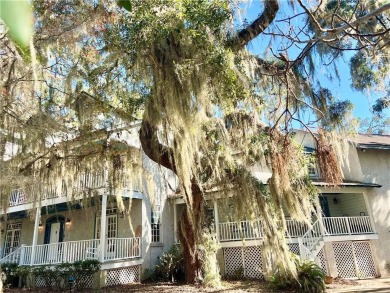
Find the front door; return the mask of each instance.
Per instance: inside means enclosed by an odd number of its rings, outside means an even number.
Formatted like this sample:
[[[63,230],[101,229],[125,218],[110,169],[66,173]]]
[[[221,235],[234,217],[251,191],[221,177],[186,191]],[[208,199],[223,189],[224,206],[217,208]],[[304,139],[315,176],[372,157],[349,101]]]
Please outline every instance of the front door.
[[[51,224],[50,237],[48,251],[48,258],[50,262],[57,262],[58,256],[59,258],[59,254],[60,246],[59,248],[60,236],[60,231],[61,223],[53,223]]]

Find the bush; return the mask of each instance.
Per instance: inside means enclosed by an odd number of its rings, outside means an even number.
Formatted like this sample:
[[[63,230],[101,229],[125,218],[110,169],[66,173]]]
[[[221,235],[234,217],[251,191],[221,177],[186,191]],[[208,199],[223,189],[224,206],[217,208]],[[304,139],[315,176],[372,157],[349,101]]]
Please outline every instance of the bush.
[[[283,274],[280,272],[275,273],[271,278],[271,287],[276,289],[281,290],[289,288],[297,290],[298,292],[313,293],[320,293],[325,292],[325,285],[324,281],[325,277],[325,274],[320,267],[313,262],[300,260],[300,259],[296,257],[295,262],[297,270],[297,279],[293,276]]]
[[[166,281],[173,281],[171,282],[179,281],[183,281],[185,276],[184,273],[184,262],[182,253],[180,245],[173,245],[167,253],[163,253],[159,258],[159,264],[156,266],[154,274],[150,274],[157,280]]]
[[[17,266],[16,272],[20,279],[22,288],[23,287],[29,286],[32,284],[32,280],[30,279],[32,270],[30,266],[19,266],[18,268]]]
[[[36,278],[42,278],[44,281],[46,286],[50,291],[57,290],[68,287],[69,285],[69,280],[73,278],[75,287],[79,290],[82,290],[86,288],[89,279],[92,275],[100,270],[100,264],[98,260],[86,260],[82,261],[77,261],[73,263],[63,263],[55,267],[43,266],[38,267],[33,270],[34,274]]]
[[[7,286],[18,287],[19,277],[17,273],[18,264],[14,263],[4,263],[2,264],[1,265],[1,270],[4,275],[5,275],[5,279],[3,282],[5,286]]]

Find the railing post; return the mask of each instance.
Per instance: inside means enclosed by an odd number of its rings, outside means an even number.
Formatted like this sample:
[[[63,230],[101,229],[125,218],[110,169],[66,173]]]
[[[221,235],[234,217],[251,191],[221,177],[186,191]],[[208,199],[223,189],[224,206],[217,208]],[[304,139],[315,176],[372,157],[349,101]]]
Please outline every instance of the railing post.
[[[219,219],[218,208],[217,201],[215,200],[213,204],[214,206],[214,212],[215,222],[214,220],[215,224],[215,231],[217,236],[217,240],[220,241]]]
[[[23,265],[24,264],[25,248],[25,244],[23,244],[22,243],[21,248],[19,256],[19,266]]]
[[[302,237],[298,237],[298,241],[300,256],[305,259],[306,259],[305,253],[303,245],[303,241]]]
[[[347,217],[345,217],[347,229],[349,235],[351,235],[351,231],[350,227],[349,218]]]

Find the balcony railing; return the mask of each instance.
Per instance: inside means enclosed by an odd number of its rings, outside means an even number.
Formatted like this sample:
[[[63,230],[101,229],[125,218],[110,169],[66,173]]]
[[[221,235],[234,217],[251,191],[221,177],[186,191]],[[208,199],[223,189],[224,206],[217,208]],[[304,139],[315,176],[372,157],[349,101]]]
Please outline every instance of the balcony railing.
[[[46,199],[57,198],[69,194],[82,192],[84,190],[89,189],[104,188],[104,176],[102,172],[93,172],[91,173],[84,173],[80,175],[78,180],[70,187],[63,182],[62,187],[58,189],[52,186],[45,186],[40,188],[37,186],[31,186],[28,190],[18,189],[11,191],[9,202],[10,207],[16,206],[28,203],[34,201],[34,194],[42,194],[42,199]],[[122,185],[124,189],[132,187],[133,191],[134,190],[142,191],[142,183],[138,180],[134,180],[131,185],[128,178],[123,178],[123,182]]]
[[[141,256],[141,238],[138,237],[134,238],[114,238],[106,239],[104,248],[100,248],[100,240],[96,239],[55,243],[54,244],[36,245],[33,253],[33,246],[22,246],[7,256],[0,260],[0,263],[12,262],[21,265],[33,265],[58,264],[66,262],[72,263],[76,261],[90,259],[99,259],[101,249],[104,249],[104,261],[108,261],[117,260],[137,258]]]
[[[323,218],[324,236],[348,235],[369,234],[375,233],[371,224],[369,216],[359,216],[357,217],[327,217]],[[231,222],[219,223],[219,241],[233,241],[245,239],[259,239],[263,238],[263,234],[262,225],[260,220],[250,221]],[[286,220],[286,224],[287,230],[286,237],[296,238],[297,237],[302,237],[309,229],[308,225],[294,220]],[[320,222],[316,227],[317,234],[320,233]]]
[[[365,234],[369,234],[374,233],[373,227],[372,227],[369,216],[359,216],[355,217],[329,217],[323,218],[324,229],[325,234],[330,236],[335,235],[350,235]]]

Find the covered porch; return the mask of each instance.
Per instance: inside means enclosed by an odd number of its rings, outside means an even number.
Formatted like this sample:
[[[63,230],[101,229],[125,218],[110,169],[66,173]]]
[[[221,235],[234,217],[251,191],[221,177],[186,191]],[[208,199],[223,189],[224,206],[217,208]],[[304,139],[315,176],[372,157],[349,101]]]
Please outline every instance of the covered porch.
[[[326,237],[349,236],[354,237],[354,236],[375,234],[376,232],[364,198],[364,194],[360,192],[350,193],[327,193],[321,194],[318,198],[318,205],[322,210],[313,217],[313,223],[318,223],[318,228],[316,233]],[[234,217],[234,203],[228,198],[215,200],[207,203],[208,224],[215,232],[219,241],[223,243],[246,240],[260,240],[264,238],[263,225],[261,219],[249,220],[244,219],[238,222]],[[292,242],[297,242],[299,238],[303,237],[313,228],[308,225],[288,218],[286,218],[286,233],[285,237]],[[178,200],[174,206],[175,220],[175,232],[178,229],[181,215],[185,205]]]
[[[141,259],[143,238],[142,231],[142,199],[132,198],[123,198],[124,210],[119,209],[114,196],[95,196],[87,201],[71,204],[62,203],[41,208],[35,208],[28,217],[27,211],[10,214],[7,222],[3,222],[3,237],[2,256],[1,263],[12,262],[21,265],[54,265],[66,262],[72,262],[89,259],[96,259],[103,263],[132,260],[137,258]]]

